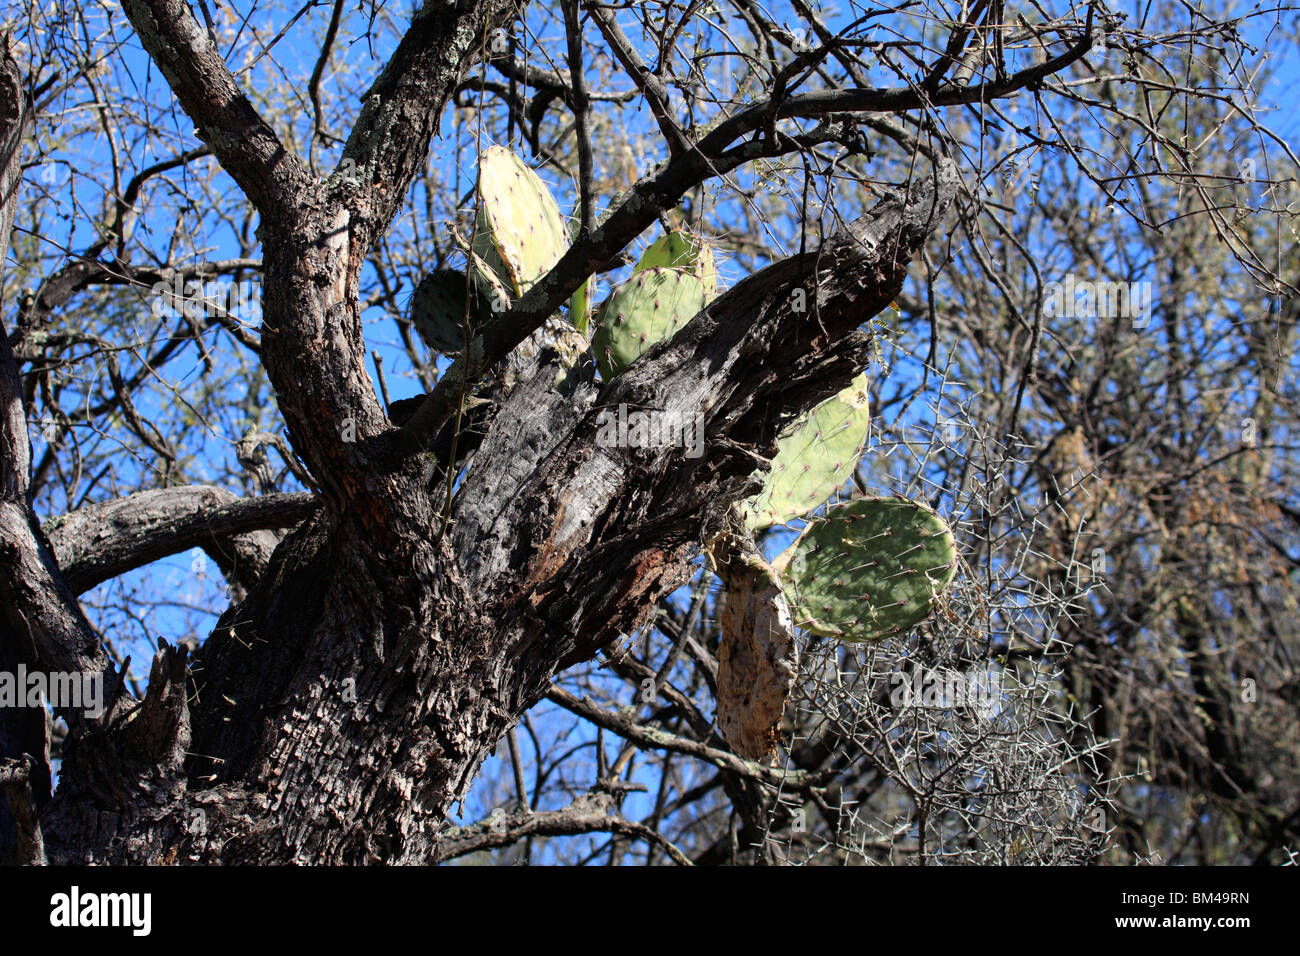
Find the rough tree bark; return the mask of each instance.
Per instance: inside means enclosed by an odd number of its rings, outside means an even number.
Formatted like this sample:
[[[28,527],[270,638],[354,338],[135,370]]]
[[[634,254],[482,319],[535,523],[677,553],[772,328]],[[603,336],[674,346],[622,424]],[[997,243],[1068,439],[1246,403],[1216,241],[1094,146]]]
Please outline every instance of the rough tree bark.
[[[141,556],[111,555],[112,526],[89,554],[46,540],[25,496],[29,449],[13,356],[0,340],[0,434],[4,455],[0,524],[4,656],[44,668],[105,674],[116,695],[102,718],[71,715],[59,793],[36,795],[45,850],[53,862],[408,863],[455,855],[438,844],[448,813],[500,739],[549,690],[552,675],[592,656],[645,622],[657,600],[688,580],[701,545],[724,528],[730,504],[756,487],[750,477],[774,451],[775,434],[795,415],[843,388],[870,360],[872,335],[861,327],[899,293],[909,260],[943,215],[957,188],[956,167],[941,161],[930,178],[892,196],[815,250],[776,263],[734,286],[680,332],[609,384],[556,391],[545,368],[505,398],[446,517],[437,451],[457,390],[539,325],[592,271],[614,256],[695,183],[752,159],[798,148],[798,143],[768,130],[765,106],[743,112],[667,162],[609,213],[506,318],[487,330],[404,426],[388,421],[365,371],[365,349],[356,290],[365,253],[384,234],[424,156],[447,98],[491,30],[512,15],[504,0],[425,4],[366,99],[343,155],[351,173],[317,181],[256,114],[182,0],[125,0],[125,12],[203,138],[260,212],[264,262],[262,358],[297,453],[320,490],[316,504],[282,503],[258,515],[218,502],[224,537],[310,515],[281,541],[246,599],[228,609],[193,663],[184,648],[160,647],[142,702],[127,694],[77,605],[74,592]],[[600,409],[621,403],[703,418],[708,448],[699,460],[670,449],[607,449],[596,444]],[[4,727],[4,754],[39,768],[42,729]],[[825,115],[841,105],[835,97],[809,97],[783,115]],[[168,499],[131,503],[137,522],[165,520]],[[167,548],[205,546],[202,516]],[[30,856],[34,832],[13,823]]]
[[[13,672],[19,663],[35,663],[35,647],[19,644],[6,592],[9,569],[29,556],[10,536],[15,535],[25,542],[39,535],[39,526],[31,520],[27,488],[30,454],[18,369],[0,322],[0,530],[0,561],[7,572],[0,580],[0,599],[5,599],[0,635],[0,671]],[[37,813],[50,796],[49,731],[44,711],[0,709],[0,862],[40,863],[45,859]],[[22,144],[30,114],[21,71],[9,51],[9,35],[0,32],[0,251],[7,253],[21,171]]]

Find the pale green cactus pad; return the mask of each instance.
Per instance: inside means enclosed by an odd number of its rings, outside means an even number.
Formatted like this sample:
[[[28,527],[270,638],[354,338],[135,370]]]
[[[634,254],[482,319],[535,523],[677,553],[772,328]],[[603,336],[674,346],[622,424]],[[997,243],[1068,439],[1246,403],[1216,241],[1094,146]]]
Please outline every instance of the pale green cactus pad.
[[[493,278],[508,291],[512,299],[520,296],[551,269],[569,247],[569,229],[549,189],[536,173],[521,159],[504,147],[492,146],[482,152],[479,164],[479,203],[472,251],[491,272],[492,276],[483,275],[484,284],[491,287]]]
[[[674,231],[659,238],[646,249],[634,268],[634,272],[640,272],[655,268],[674,268],[687,270],[704,280],[710,298],[717,293],[717,270],[712,248],[705,240],[683,231]]]
[[[910,629],[933,611],[941,594],[956,574],[957,552],[953,534],[941,518],[926,506],[900,498],[860,499],[831,507],[824,518],[814,521],[792,547],[780,570],[796,626],[848,642],[873,642]]]
[[[597,366],[603,378],[608,380],[623,371],[652,346],[671,337],[704,308],[711,299],[708,281],[682,269],[652,268],[634,274],[629,280],[616,288],[600,309],[596,317],[592,344]]]
[[[492,318],[488,303],[475,286],[470,285],[464,272],[452,269],[440,269],[427,274],[417,286],[410,303],[411,318],[417,332],[429,348],[444,355],[454,355],[464,349],[467,339],[467,331],[470,337]],[[468,331],[463,327],[467,317],[469,321]]]
[[[863,373],[850,386],[806,414],[780,439],[763,490],[741,506],[747,527],[754,530],[785,523],[812,511],[829,499],[856,470],[869,431],[870,419],[867,378]]]

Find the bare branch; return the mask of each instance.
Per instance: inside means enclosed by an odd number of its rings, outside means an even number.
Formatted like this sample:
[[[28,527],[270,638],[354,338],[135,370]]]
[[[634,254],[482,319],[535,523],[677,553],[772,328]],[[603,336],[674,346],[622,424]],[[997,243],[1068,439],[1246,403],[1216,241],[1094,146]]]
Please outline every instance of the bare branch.
[[[474,852],[510,846],[528,837],[571,835],[602,832],[616,833],[653,843],[663,848],[677,864],[691,867],[691,861],[675,846],[649,827],[618,815],[615,798],[608,792],[595,792],[578,797],[568,807],[554,811],[529,811],[501,816],[468,827],[453,829],[443,836],[432,862],[442,863]]]
[[[167,556],[193,548],[222,549],[229,538],[260,529],[289,528],[304,520],[319,506],[315,497],[308,493],[274,494],[242,499],[223,489],[211,486],[188,486],[141,492],[79,509],[48,522],[47,530],[67,583],[79,594],[104,581]]]

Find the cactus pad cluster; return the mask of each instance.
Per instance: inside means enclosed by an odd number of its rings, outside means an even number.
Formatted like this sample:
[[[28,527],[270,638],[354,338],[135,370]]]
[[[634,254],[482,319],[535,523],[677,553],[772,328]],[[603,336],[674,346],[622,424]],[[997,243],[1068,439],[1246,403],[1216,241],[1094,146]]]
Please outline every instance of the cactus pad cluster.
[[[762,492],[737,506],[744,528],[714,544],[710,553],[723,584],[724,622],[731,612],[731,626],[723,628],[719,650],[718,725],[735,752],[750,759],[768,759],[777,740],[777,726],[792,685],[790,655],[773,650],[786,648],[780,623],[848,643],[871,643],[907,631],[932,613],[955,576],[958,558],[953,532],[931,508],[902,498],[864,498],[830,506],[822,517],[811,520],[794,544],[769,566],[752,557],[756,531],[804,516],[822,506],[856,470],[870,427],[867,379],[861,374],[848,387],[808,413],[780,437]],[[773,572],[760,580],[753,576],[756,566]]]
[[[725,587],[719,655],[719,726],[741,756],[766,760],[777,742],[779,721],[798,670],[793,627],[850,642],[873,642],[904,631],[931,613],[955,574],[957,553],[952,532],[930,508],[898,498],[868,498],[835,505],[809,524],[789,550],[771,566],[761,559],[753,536],[758,530],[802,517],[821,507],[854,472],[866,441],[870,419],[866,376],[861,374],[850,386],[801,418],[781,437],[762,492],[739,506],[743,529],[710,546]],[[503,147],[489,147],[480,156],[477,212],[472,240],[456,237],[467,258],[468,272],[440,269],[422,279],[411,302],[412,323],[428,345],[437,352],[453,355],[499,310],[508,309],[557,263],[571,243],[570,229],[545,184],[527,164]],[[605,380],[617,376],[654,345],[673,336],[718,295],[717,263],[710,243],[686,231],[673,231],[654,241],[640,257],[630,278],[615,289],[595,313],[590,344],[587,337],[592,295],[590,279],[570,299],[567,321],[553,315],[506,359],[500,370],[506,388],[528,375],[543,347],[556,348],[564,365],[556,384],[571,376],[589,347]]]
[[[570,245],[570,230],[545,182],[521,159],[503,147],[489,146],[479,158],[478,204],[472,241],[452,232],[467,258],[472,283],[467,283],[465,273],[454,270],[435,270],[421,281],[411,301],[411,318],[418,332],[431,349],[450,356],[459,353],[473,334],[492,320],[494,312],[505,311],[555,265]],[[586,332],[588,286],[585,282],[572,299],[569,322],[553,315],[514,350],[501,367],[501,380],[508,389],[529,374],[543,348],[555,348],[563,366],[556,383],[566,380],[589,348]],[[463,326],[468,315],[469,330]]]
[[[464,274],[441,269],[422,280],[412,301],[412,318],[421,336],[434,351],[456,354],[466,342],[465,315],[469,316],[469,335],[491,318],[491,312],[508,309],[557,263],[571,244],[570,228],[544,181],[521,159],[504,147],[490,146],[479,157],[478,202],[472,239],[452,234],[465,253],[476,292],[457,291],[455,280]],[[714,253],[708,243],[684,231],[674,231],[657,240],[644,252],[630,279],[615,290],[597,312],[592,344],[602,376],[608,379],[620,373],[654,344],[672,336],[716,296],[718,280]],[[568,324],[553,316],[515,351],[505,370],[508,385],[517,379],[545,346],[556,348],[567,368],[573,368],[585,352],[591,313],[591,283],[589,279],[571,296]]]

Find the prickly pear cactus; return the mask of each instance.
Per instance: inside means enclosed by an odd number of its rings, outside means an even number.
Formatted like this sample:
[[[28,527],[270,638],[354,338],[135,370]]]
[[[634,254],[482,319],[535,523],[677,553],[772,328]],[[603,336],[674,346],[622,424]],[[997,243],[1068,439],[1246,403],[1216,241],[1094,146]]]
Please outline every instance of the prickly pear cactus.
[[[452,355],[461,351],[469,337],[492,318],[489,305],[477,288],[469,283],[464,272],[452,269],[440,269],[427,274],[417,286],[410,303],[411,316],[415,329],[429,348],[445,355]],[[469,329],[464,327],[468,317]]]
[[[940,594],[955,576],[957,555],[953,534],[940,517],[926,506],[900,498],[865,498],[833,506],[822,519],[815,520],[778,562],[796,626],[848,642],[873,642],[907,630],[932,613]]]
[[[640,272],[655,268],[671,268],[684,269],[704,280],[710,298],[717,293],[717,270],[712,247],[706,241],[685,231],[673,231],[659,238],[646,249],[634,268],[634,272]]]
[[[598,369],[606,380],[622,372],[653,345],[671,337],[705,307],[712,297],[708,281],[686,270],[658,267],[637,272],[626,282],[616,288],[600,309],[596,317],[592,344]]]
[[[482,152],[479,163],[479,203],[472,251],[492,273],[485,276],[481,267],[474,270],[489,287],[494,277],[513,299],[518,298],[553,267],[570,245],[568,226],[547,186],[523,160],[504,147],[492,146]]]
[[[867,378],[863,373],[847,388],[809,412],[778,442],[778,451],[772,462],[763,491],[742,505],[742,513],[747,526],[754,530],[785,523],[817,508],[840,488],[856,468],[869,432],[870,420]]]
[[[466,255],[480,298],[491,311],[504,311],[553,267],[570,245],[570,228],[546,185],[522,159],[503,147],[493,146],[483,151],[479,160],[479,200],[472,243],[453,229],[452,236]],[[584,284],[570,301],[570,324],[553,315],[508,356],[502,369],[502,381],[507,390],[531,375],[541,350],[551,346],[559,353],[562,367],[556,382],[562,385],[578,371],[587,343],[588,284]]]

